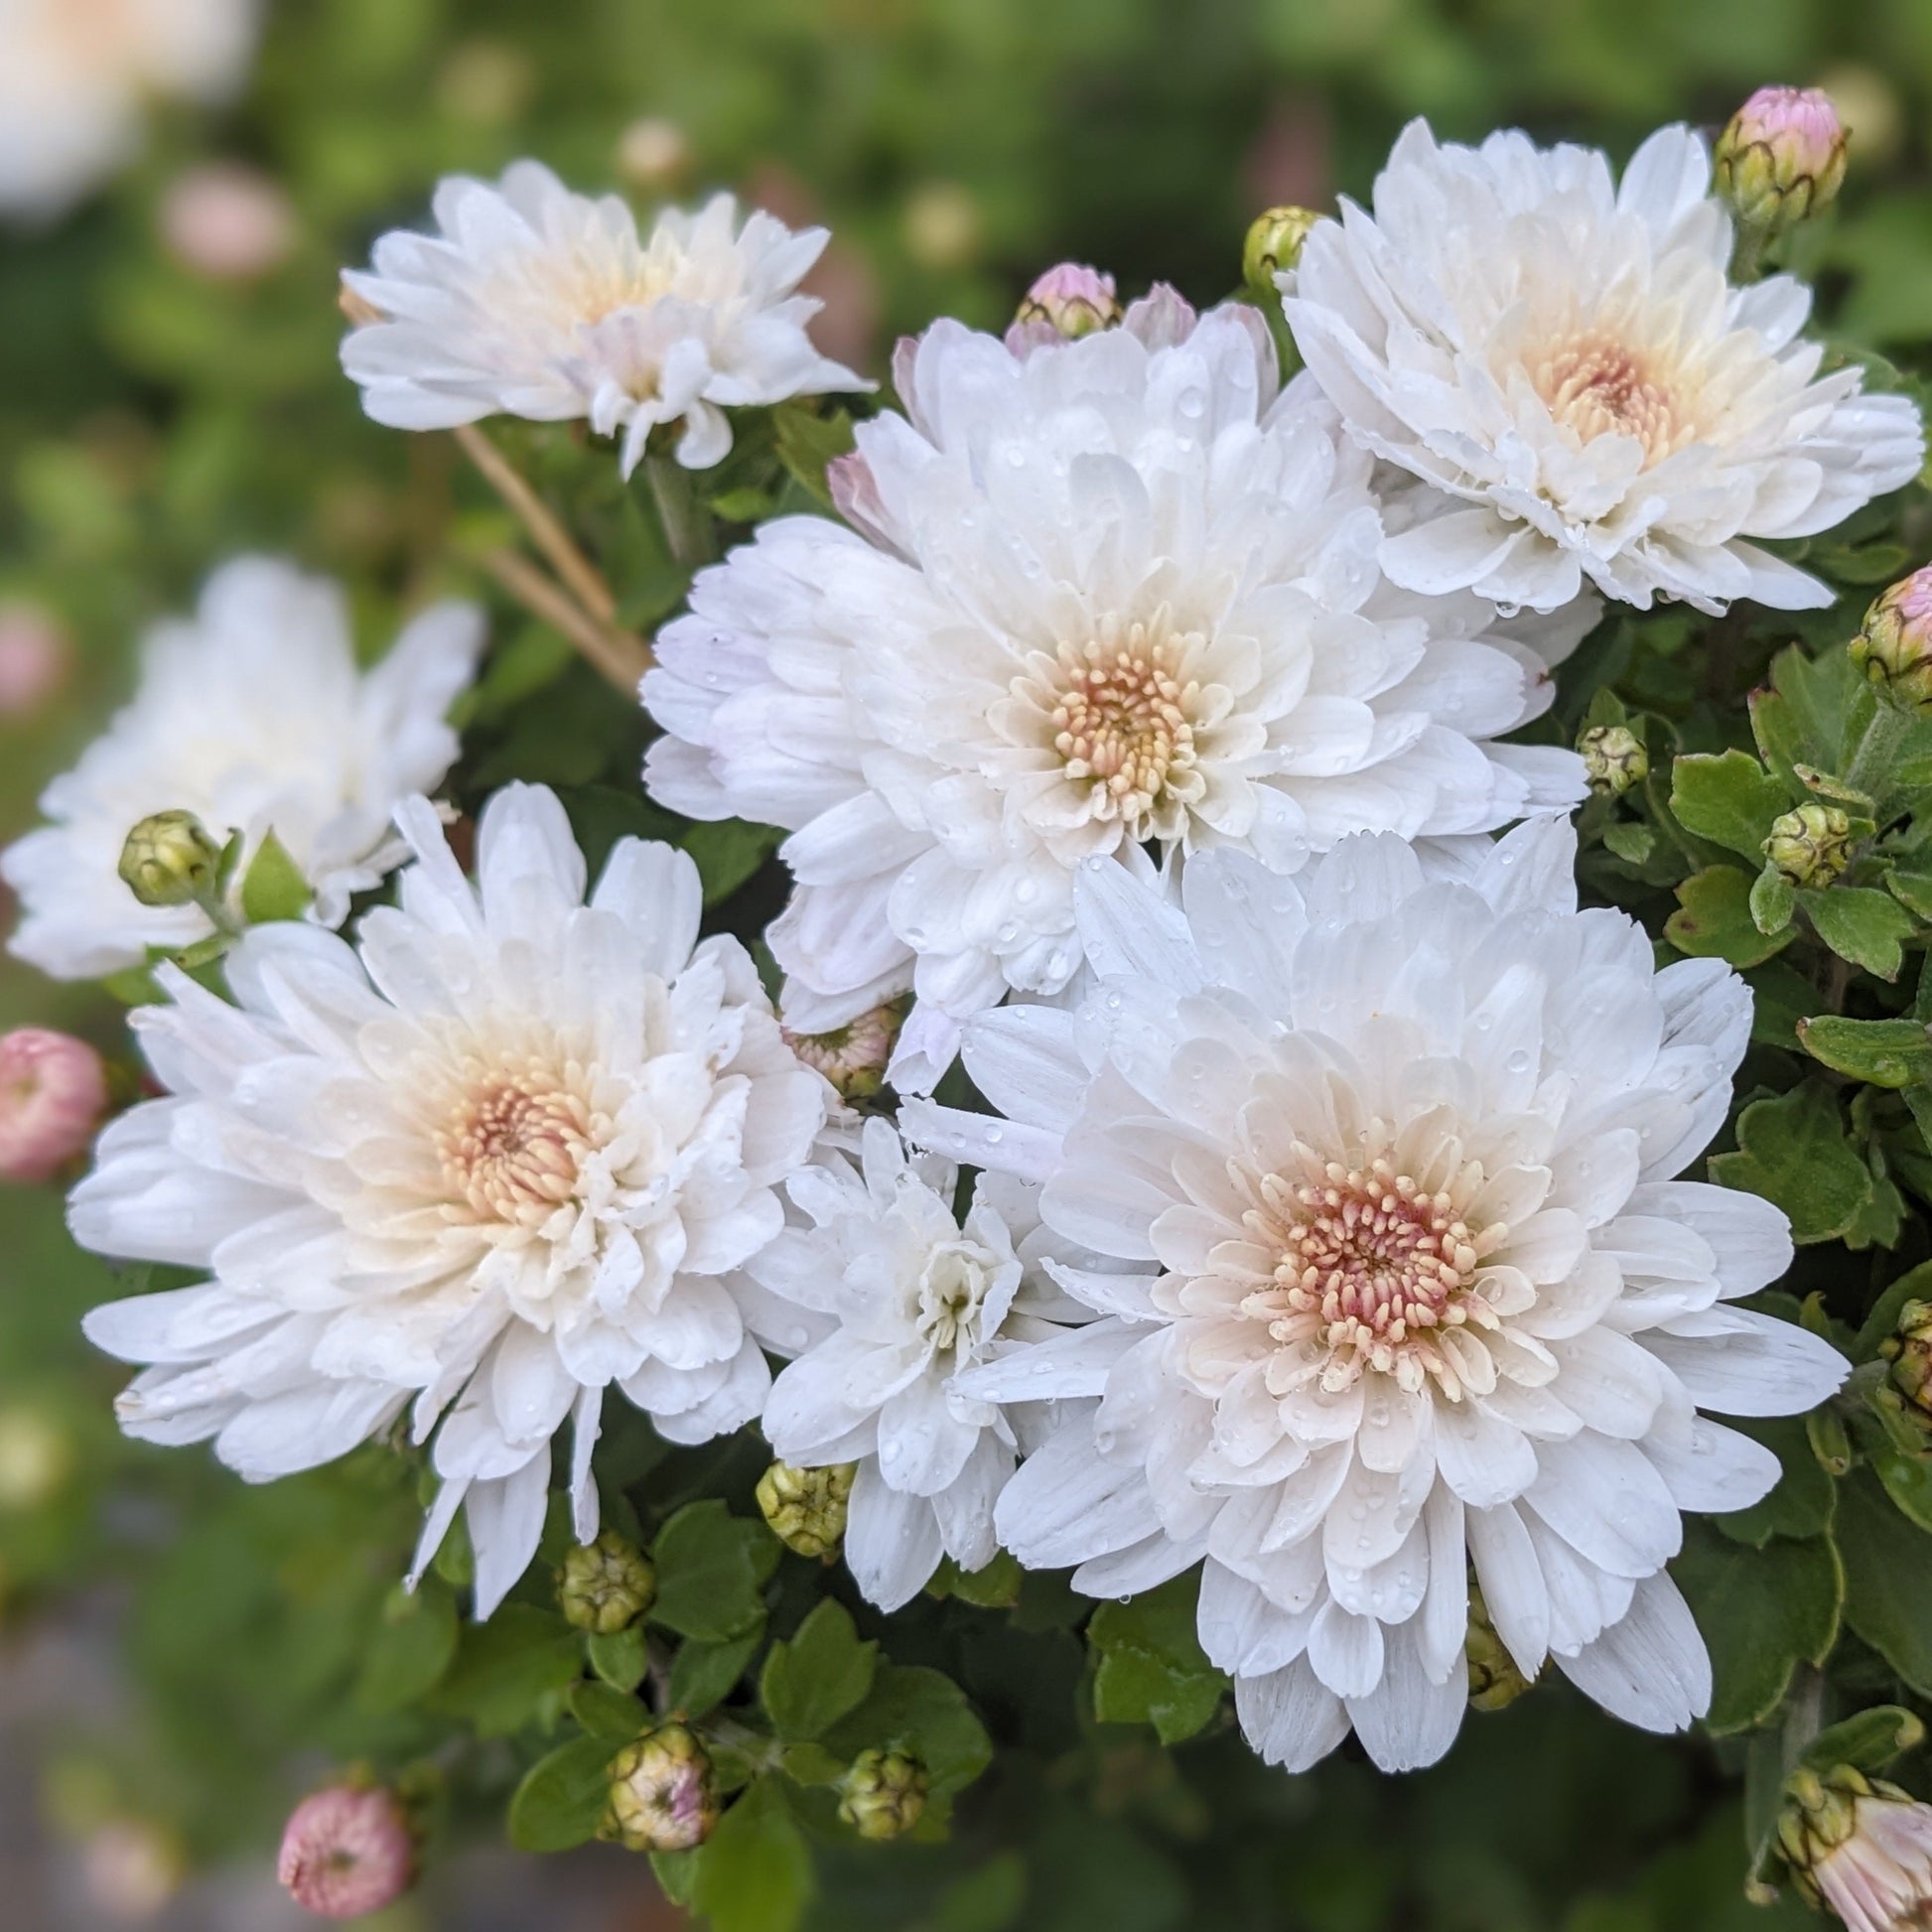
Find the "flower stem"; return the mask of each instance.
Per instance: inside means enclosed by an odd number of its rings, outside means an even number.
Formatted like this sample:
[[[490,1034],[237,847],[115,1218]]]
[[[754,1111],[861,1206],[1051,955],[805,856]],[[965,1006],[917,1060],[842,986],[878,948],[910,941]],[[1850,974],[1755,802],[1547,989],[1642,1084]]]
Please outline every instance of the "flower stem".
[[[698,498],[691,473],[672,458],[651,453],[644,459],[644,470],[670,553],[679,566],[692,571],[715,559],[717,547],[712,517]]]
[[[477,561],[524,609],[562,633],[613,686],[634,699],[639,681],[654,659],[648,645],[632,633],[596,622],[562,588],[516,551],[500,547],[483,552]]]
[[[617,602],[607,583],[545,503],[487,437],[474,425],[461,425],[453,432],[460,446],[523,523],[535,543],[565,585],[594,620],[606,625],[616,622]]]

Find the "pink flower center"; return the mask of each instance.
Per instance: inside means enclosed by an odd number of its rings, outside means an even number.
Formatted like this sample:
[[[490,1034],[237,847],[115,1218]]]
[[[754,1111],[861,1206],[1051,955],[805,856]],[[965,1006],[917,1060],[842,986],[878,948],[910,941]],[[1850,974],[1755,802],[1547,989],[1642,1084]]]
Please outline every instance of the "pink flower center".
[[[533,1073],[518,1077],[494,1075],[473,1088],[435,1140],[448,1183],[480,1217],[528,1224],[546,1219],[551,1210],[577,1193],[582,1163],[595,1138],[592,1111],[580,1097]]]
[[[1644,468],[1652,467],[1694,437],[1695,431],[1669,393],[1634,351],[1606,338],[1591,334],[1569,338],[1556,345],[1531,369],[1532,380],[1556,422],[1569,428],[1583,444],[1606,434],[1634,437],[1645,451]]]

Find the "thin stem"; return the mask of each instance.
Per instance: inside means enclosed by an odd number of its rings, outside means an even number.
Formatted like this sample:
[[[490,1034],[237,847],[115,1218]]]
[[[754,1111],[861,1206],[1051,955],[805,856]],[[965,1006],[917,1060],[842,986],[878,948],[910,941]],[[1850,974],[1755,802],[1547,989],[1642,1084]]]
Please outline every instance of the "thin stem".
[[[550,509],[483,432],[474,425],[460,425],[453,432],[459,444],[524,525],[535,544],[585,611],[602,625],[614,624],[617,615],[617,602],[607,583]]]
[[[1821,1671],[1808,1664],[1800,1663],[1794,1672],[1786,1703],[1786,1714],[1781,1742],[1784,1767],[1787,1773],[1796,1766],[1803,1753],[1823,1727],[1826,1681]]]
[[[716,552],[715,530],[709,513],[698,499],[690,472],[672,458],[652,454],[644,459],[645,474],[672,558],[683,568],[693,570],[714,559]]]
[[[483,568],[526,610],[564,634],[611,684],[634,700],[639,681],[653,661],[649,646],[634,634],[598,623],[552,580],[517,552],[501,547],[485,551],[477,559]]]

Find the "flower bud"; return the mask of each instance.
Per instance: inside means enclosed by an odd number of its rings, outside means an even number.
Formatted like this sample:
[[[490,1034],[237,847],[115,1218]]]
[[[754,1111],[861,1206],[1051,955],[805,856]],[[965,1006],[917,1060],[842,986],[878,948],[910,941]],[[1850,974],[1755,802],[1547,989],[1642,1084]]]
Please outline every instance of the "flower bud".
[[[1276,276],[1297,267],[1305,242],[1320,216],[1309,208],[1288,205],[1268,208],[1250,224],[1244,243],[1242,259],[1243,277],[1249,291],[1265,304],[1277,303],[1282,295]]]
[[[1852,659],[1873,683],[1882,685],[1894,701],[1920,711],[1932,711],[1932,566],[1926,566],[1887,588],[1868,608],[1860,633],[1849,646]]]
[[[1584,760],[1590,789],[1611,796],[1618,796],[1644,780],[1650,770],[1647,752],[1641,740],[1624,725],[1597,726],[1585,731],[1577,740],[1577,749]]]
[[[409,1888],[414,1879],[415,1846],[409,1824],[394,1794],[382,1787],[359,1788],[345,1785],[333,1787],[304,1800],[289,1817],[277,1864],[277,1878],[301,1907],[321,1917],[342,1920],[365,1916],[393,1902]]]
[[[1015,325],[1043,324],[1064,339],[1075,340],[1119,325],[1122,315],[1113,277],[1089,266],[1068,261],[1060,263],[1037,277],[1020,304],[1015,316]]]
[[[1523,1675],[1492,1624],[1480,1591],[1471,1585],[1465,1647],[1469,1703],[1478,1710],[1489,1712],[1502,1710],[1533,1687],[1533,1681]]]
[[[1823,1773],[1801,1768],[1787,1781],[1785,1806],[1776,1833],[1777,1848],[1799,1891],[1812,1906],[1826,1905],[1852,1932],[1906,1932],[1932,1925],[1932,1809],[1893,1784],[1869,1779],[1849,1766]]]
[[[757,1502],[773,1534],[795,1553],[810,1558],[824,1558],[836,1553],[845,1532],[849,1499],[856,1474],[856,1463],[840,1463],[818,1468],[802,1468],[775,1460],[760,1478],[756,1491]]]
[[[1775,819],[1761,849],[1774,868],[1795,887],[1824,888],[1843,874],[1849,865],[1854,842],[1847,814],[1838,807],[1809,802]]]
[[[1889,1364],[1888,1382],[1905,1407],[1913,1411],[1920,1423],[1932,1429],[1932,1305],[1914,1300],[1901,1307],[1894,1331],[1879,1344],[1879,1356]]]
[[[801,1035],[782,1029],[785,1039],[800,1061],[821,1073],[847,1101],[876,1097],[884,1083],[886,1070],[906,1013],[906,1002],[897,999],[873,1009],[844,1027],[820,1035]]]
[[[106,1075],[99,1054],[89,1044],[62,1033],[27,1027],[0,1036],[0,1178],[23,1182],[46,1181],[85,1152],[110,1105]]]
[[[1716,145],[1716,187],[1745,226],[1769,235],[1786,230],[1828,206],[1837,196],[1846,171],[1847,136],[1830,97],[1820,90],[1775,86],[1757,89],[1735,113]]]
[[[913,1828],[923,1811],[931,1779],[920,1760],[902,1751],[872,1749],[861,1752],[849,1768],[840,1784],[839,1817],[862,1837],[874,1841],[891,1840]]]
[[[296,214],[287,193],[269,175],[235,162],[214,162],[188,169],[169,186],[160,205],[160,235],[169,254],[185,269],[210,280],[244,282],[257,279],[279,266],[293,249],[296,237]]]
[[[607,1529],[593,1544],[572,1549],[564,1558],[559,1577],[559,1599],[565,1618],[575,1626],[599,1635],[614,1635],[629,1627],[643,1615],[656,1596],[654,1568],[625,1537]]]
[[[620,1751],[610,1766],[611,1791],[603,1833],[633,1851],[670,1852],[696,1849],[710,1836],[719,1816],[711,1762],[701,1742],[685,1725],[673,1724],[660,1726]]]
[[[119,875],[142,904],[156,907],[186,905],[207,897],[215,888],[222,849],[194,814],[184,810],[169,810],[150,815],[135,825],[124,843],[118,867]]]

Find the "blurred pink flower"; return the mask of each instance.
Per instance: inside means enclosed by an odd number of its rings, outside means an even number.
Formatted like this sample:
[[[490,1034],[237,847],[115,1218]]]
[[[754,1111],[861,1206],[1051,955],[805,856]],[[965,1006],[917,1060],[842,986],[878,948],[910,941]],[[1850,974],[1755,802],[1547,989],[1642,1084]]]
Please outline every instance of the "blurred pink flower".
[[[191,168],[176,178],[163,196],[159,218],[162,240],[170,256],[190,271],[213,280],[249,281],[268,273],[286,259],[295,242],[296,218],[287,194],[275,180],[260,171],[236,162],[214,162]]]
[[[65,629],[49,612],[33,603],[19,602],[0,605],[0,717],[17,717],[34,712],[64,681],[71,652]]]
[[[299,1905],[321,1917],[339,1920],[354,1918],[379,1910],[403,1894],[413,1881],[415,1853],[411,1835],[394,1795],[382,1788],[356,1789],[341,1785],[313,1795],[297,1807],[286,1827],[277,1866],[277,1877]]]
[[[108,1108],[109,1097],[103,1064],[94,1048],[73,1036],[43,1029],[24,1028],[0,1036],[0,1178],[23,1182],[45,1181],[85,1151]]]

